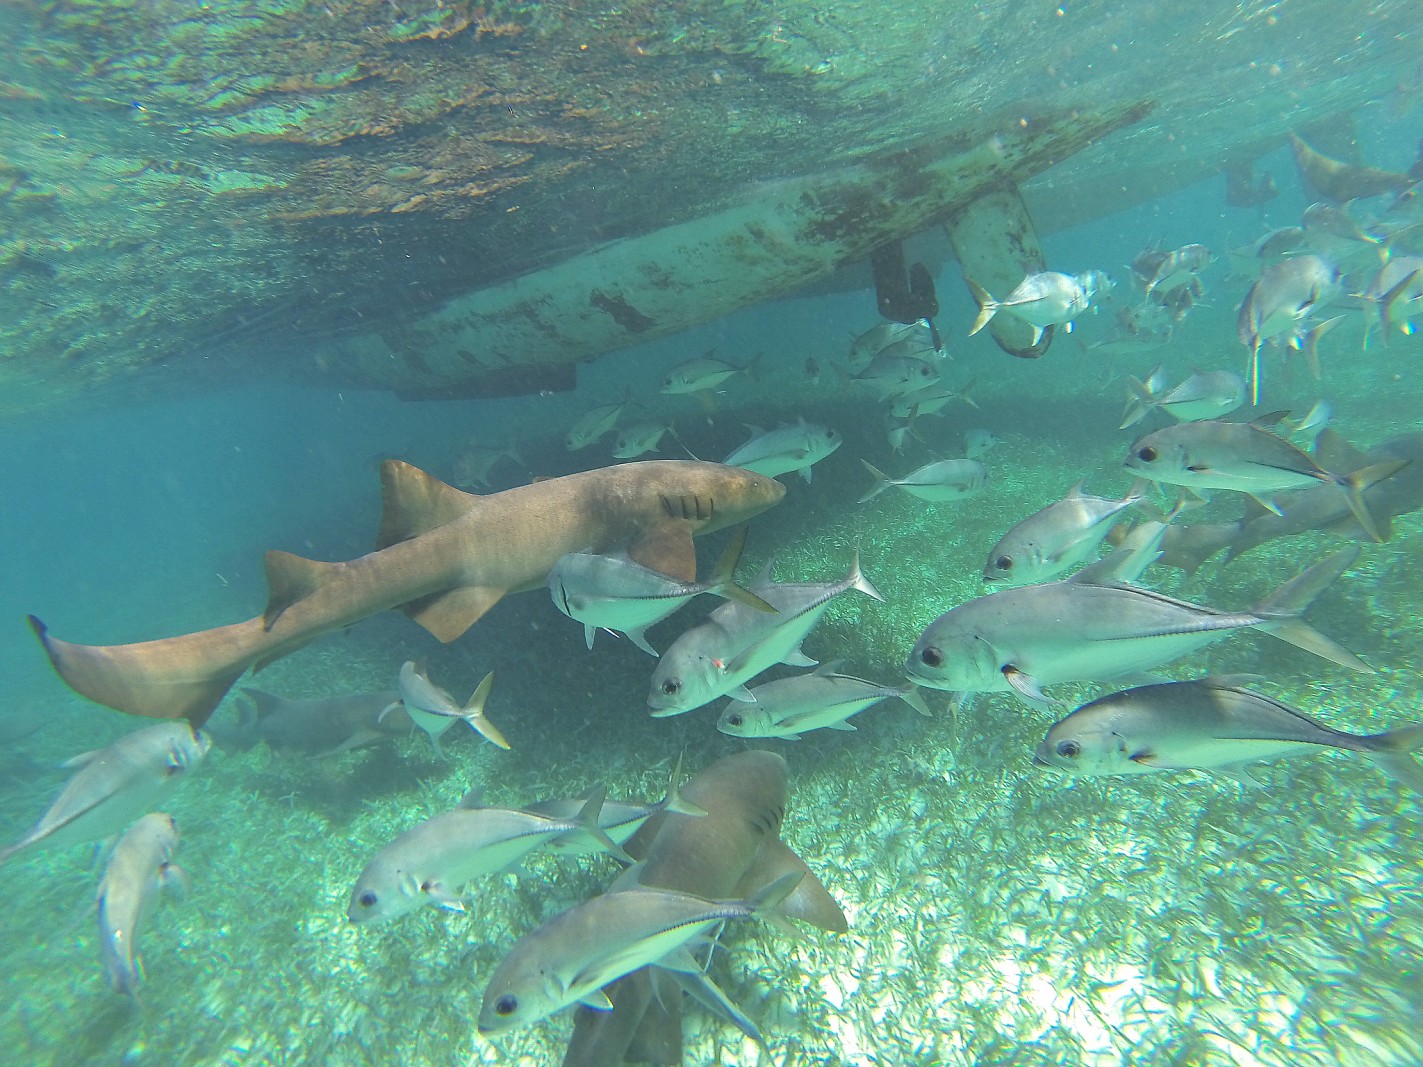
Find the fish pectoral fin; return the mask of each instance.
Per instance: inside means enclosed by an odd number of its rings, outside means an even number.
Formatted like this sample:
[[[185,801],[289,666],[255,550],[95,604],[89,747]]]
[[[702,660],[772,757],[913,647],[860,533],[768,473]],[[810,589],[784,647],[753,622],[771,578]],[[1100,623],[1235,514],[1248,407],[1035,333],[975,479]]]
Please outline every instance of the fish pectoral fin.
[[[1037,706],[1052,706],[1057,702],[1043,694],[1036,680],[1012,664],[1008,664],[1001,668],[1001,672],[1008,685],[1023,699]]]
[[[851,732],[856,732],[856,727],[847,721],[842,721],[826,724],[827,728],[833,730]]]
[[[439,907],[445,910],[462,913],[466,911],[465,903],[458,897],[450,893],[439,882],[428,882],[421,886],[423,892]]]
[[[506,590],[479,586],[462,586],[445,592],[417,599],[406,604],[402,609],[405,613],[443,643],[450,643],[459,637],[503,597]]]
[[[818,665],[818,661],[806,656],[798,647],[781,659],[782,663],[790,666],[801,667],[814,667]]]
[[[1271,500],[1251,494],[1251,499],[1268,513],[1277,516],[1282,516],[1282,512],[1278,506]]]
[[[602,989],[592,991],[577,1000],[579,1004],[594,1010],[608,1012],[613,1010],[613,1003]]]
[[[1254,789],[1263,788],[1266,783],[1254,775],[1249,767],[1245,765],[1237,765],[1213,768],[1215,772],[1236,782],[1244,787]]]
[[[712,503],[710,499],[691,498],[675,500],[664,497],[662,502],[670,517],[655,526],[641,531],[628,547],[628,555],[634,562],[684,582],[694,582],[696,578],[696,559],[692,536],[692,514],[699,518],[710,518]],[[685,512],[688,507],[694,508],[696,512]]]
[[[726,695],[737,701],[748,703],[758,703],[757,699],[744,684],[727,691]]]

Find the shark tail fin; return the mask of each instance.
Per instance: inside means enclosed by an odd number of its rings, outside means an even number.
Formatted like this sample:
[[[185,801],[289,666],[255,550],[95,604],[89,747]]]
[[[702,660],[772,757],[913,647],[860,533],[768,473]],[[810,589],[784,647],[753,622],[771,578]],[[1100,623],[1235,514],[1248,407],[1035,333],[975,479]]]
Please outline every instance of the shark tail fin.
[[[1304,650],[1361,673],[1373,673],[1373,669],[1348,650],[1304,621],[1301,616],[1318,597],[1353,564],[1360,552],[1356,546],[1332,553],[1288,581],[1255,608],[1255,614],[1263,620],[1257,628]]]
[[[1395,780],[1423,795],[1423,766],[1411,754],[1423,748],[1423,722],[1397,728],[1368,738],[1371,758]]]
[[[385,460],[380,467],[383,508],[376,544],[378,550],[417,536],[445,524],[469,511],[480,499],[477,495],[466,493],[447,484],[408,463],[395,460]]]
[[[999,302],[994,299],[988,291],[972,279],[965,276],[965,281],[979,307],[977,315],[969,331],[968,336],[972,336],[981,331],[992,319],[1001,306]]]
[[[204,724],[223,697],[251,663],[251,658],[232,651],[242,642],[225,640],[240,628],[261,626],[260,619],[225,628],[137,644],[101,646],[74,644],[51,636],[42,620],[29,615],[29,621],[55,670],[70,688],[92,700],[128,714],[156,718],[186,718],[196,727]]]

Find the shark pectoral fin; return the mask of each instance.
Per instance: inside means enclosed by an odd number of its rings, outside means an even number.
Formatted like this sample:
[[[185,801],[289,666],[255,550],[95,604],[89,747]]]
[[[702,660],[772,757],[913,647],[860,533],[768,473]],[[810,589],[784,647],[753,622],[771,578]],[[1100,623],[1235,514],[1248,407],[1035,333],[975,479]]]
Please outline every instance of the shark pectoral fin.
[[[803,872],[804,876],[789,895],[777,907],[783,914],[830,932],[841,933],[848,931],[848,921],[842,909],[800,857],[782,840],[775,838],[765,842],[758,851],[749,869],[738,885],[737,896],[745,896],[791,872]]]
[[[1011,664],[1007,664],[1001,670],[1002,675],[1011,688],[1023,699],[1036,706],[1053,705],[1054,701],[1043,694],[1035,679]]]
[[[376,545],[380,549],[415,537],[463,515],[478,504],[480,497],[461,491],[402,461],[388,460],[382,463],[380,471],[383,507]]]
[[[503,597],[505,590],[478,586],[461,586],[446,592],[412,601],[403,607],[405,613],[443,643],[450,643],[459,637]]]
[[[692,536],[692,523],[690,517],[680,517],[680,513],[638,533],[628,548],[628,555],[633,561],[651,569],[685,582],[694,582],[696,578],[696,559]],[[670,510],[684,505],[664,499],[664,506]]]

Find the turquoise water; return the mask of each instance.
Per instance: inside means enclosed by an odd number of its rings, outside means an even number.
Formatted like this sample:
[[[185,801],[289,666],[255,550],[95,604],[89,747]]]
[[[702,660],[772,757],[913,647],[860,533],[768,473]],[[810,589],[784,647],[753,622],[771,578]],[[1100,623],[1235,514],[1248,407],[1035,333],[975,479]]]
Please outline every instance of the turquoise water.
[[[395,456],[449,479],[468,444],[518,445],[523,462],[495,469],[493,490],[608,463],[608,442],[570,456],[562,434],[587,407],[632,393],[702,458],[719,458],[744,439],[744,426],[806,418],[838,428],[846,443],[753,524],[743,574],[772,559],[781,581],[834,580],[856,551],[886,603],[849,595],[836,601],[804,646],[812,657],[892,685],[915,638],[940,612],[981,594],[983,557],[1004,530],[1085,478],[1103,495],[1125,492],[1122,374],[1243,367],[1234,310],[1247,285],[1219,262],[1205,274],[1206,295],[1164,350],[1111,363],[1084,345],[1109,336],[1114,309],[1135,300],[1124,264],[1153,238],[1225,249],[1295,219],[1306,202],[1284,151],[1261,160],[1282,185],[1266,216],[1224,206],[1218,177],[1045,239],[1051,266],[1116,273],[1119,294],[1038,362],[1013,360],[965,334],[974,311],[953,263],[936,271],[950,384],[973,382],[974,408],[954,402],[896,457],[886,444],[881,407],[838,374],[851,335],[876,322],[868,290],[777,301],[585,366],[577,392],[501,400],[399,401],[381,393],[296,386],[263,376],[245,384],[188,382],[176,368],[0,420],[6,491],[0,514],[0,581],[8,636],[0,645],[0,839],[19,836],[65,781],[56,764],[144,724],[74,696],[51,672],[22,618],[33,611],[66,640],[111,644],[183,633],[252,617],[266,602],[261,556],[269,547],[339,561],[370,550],[380,511],[377,460]],[[1358,756],[1333,752],[1260,767],[1260,788],[1198,773],[1067,781],[1032,767],[1031,753],[1054,716],[999,695],[962,708],[931,692],[932,721],[889,702],[857,717],[858,729],[766,744],[790,761],[792,800],[782,834],[847,912],[850,933],[789,940],[766,925],[730,931],[713,973],[767,1036],[770,1062],[789,1065],[1416,1065],[1423,1062],[1423,864],[1417,839],[1423,801]],[[176,859],[192,878],[186,900],[164,902],[143,929],[144,984],[134,1001],[109,992],[101,968],[93,899],[104,861],[87,847],[24,853],[0,869],[0,1061],[32,1065],[557,1064],[571,1029],[570,1012],[497,1040],[478,1036],[474,1024],[488,976],[520,934],[604,888],[618,869],[609,858],[532,856],[523,875],[501,874],[469,886],[467,914],[423,910],[381,927],[347,924],[346,898],[365,861],[392,837],[480,786],[489,802],[513,806],[606,784],[612,797],[659,797],[679,756],[690,774],[744,745],[715,731],[713,708],[653,721],[644,706],[652,659],[606,634],[588,652],[580,629],[537,591],[509,598],[448,647],[394,612],[361,621],[265,668],[255,684],[293,698],[390,687],[401,662],[416,658],[459,697],[495,670],[489,714],[512,743],[503,753],[458,728],[440,761],[420,734],[324,759],[221,743],[166,804],[183,834]],[[1172,679],[1249,671],[1271,695],[1357,734],[1422,720],[1423,518],[1409,514],[1320,599],[1309,619],[1376,668],[1356,675],[1266,637],[1244,633],[1162,669]],[[1266,357],[1266,407],[1303,411],[1328,396],[1335,430],[1362,447],[1423,426],[1423,364],[1416,335],[1365,348],[1353,313],[1322,345],[1323,379]],[[1234,610],[1254,603],[1339,540],[1311,532],[1188,577],[1155,567],[1146,583],[1194,602]],[[987,490],[963,503],[928,505],[893,491],[856,506],[870,482],[860,458],[896,475],[958,448],[971,427],[995,433]],[[712,408],[655,391],[668,366],[711,348],[736,362],[762,352],[760,379],[730,381]],[[1365,159],[1406,169],[1420,109],[1390,98],[1357,112]],[[762,1054],[722,1019],[686,1009],[686,1064],[754,1064]],[[708,609],[699,602],[650,632],[659,649]],[[231,737],[242,700],[235,689],[212,720],[218,738]],[[1232,519],[1239,506],[1222,493],[1187,522]],[[1115,687],[1084,684],[1055,691],[1069,708]],[[704,572],[726,537],[699,546]]]

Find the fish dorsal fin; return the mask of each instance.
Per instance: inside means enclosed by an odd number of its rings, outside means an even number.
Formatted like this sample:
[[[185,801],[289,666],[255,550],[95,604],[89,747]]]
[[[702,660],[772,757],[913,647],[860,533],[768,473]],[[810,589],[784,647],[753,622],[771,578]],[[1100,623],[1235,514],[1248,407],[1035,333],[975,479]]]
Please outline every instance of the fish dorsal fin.
[[[404,461],[386,460],[381,465],[383,508],[376,547],[382,549],[432,530],[466,513],[481,499],[478,495],[462,492]]]
[[[640,532],[628,547],[628,555],[634,562],[684,582],[694,582],[696,578],[696,559],[690,520],[670,518]]]
[[[501,599],[506,590],[480,586],[464,586],[439,594],[421,598],[404,605],[402,609],[406,614],[443,643],[450,643],[459,637]]]
[[[842,909],[800,857],[780,838],[765,841],[737,888],[737,896],[749,896],[789,874],[800,873],[804,875],[791,893],[776,907],[781,913],[831,932],[842,933],[848,930],[848,921]]]
[[[264,558],[269,595],[263,619],[265,628],[269,631],[287,609],[332,579],[340,570],[343,564],[316,561],[278,550],[269,550]]]
[[[1369,464],[1370,460],[1368,455],[1351,444],[1331,428],[1326,427],[1319,434],[1316,441],[1315,459],[1321,468],[1334,472],[1352,472],[1360,469]]]

